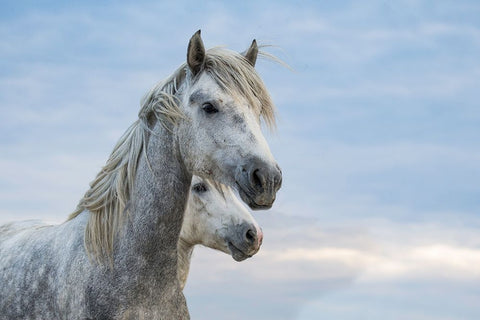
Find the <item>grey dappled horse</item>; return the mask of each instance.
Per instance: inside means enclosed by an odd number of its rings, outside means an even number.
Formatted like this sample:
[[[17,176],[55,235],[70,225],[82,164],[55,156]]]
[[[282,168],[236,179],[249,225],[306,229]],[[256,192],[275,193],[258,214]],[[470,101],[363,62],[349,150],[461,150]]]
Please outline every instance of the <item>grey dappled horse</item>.
[[[274,124],[274,109],[269,94],[254,68],[258,50],[255,40],[244,55],[220,48],[205,51],[199,30],[190,40],[187,52],[187,62],[181,66],[169,77],[154,87],[143,99],[139,117],[119,140],[106,163],[66,223],[57,226],[17,227],[6,225],[0,228],[0,318],[5,319],[189,319],[188,311],[177,277],[177,245],[193,173],[220,182],[237,189],[243,201],[254,209],[269,209],[281,184],[281,173],[260,130],[260,117],[268,124]]]

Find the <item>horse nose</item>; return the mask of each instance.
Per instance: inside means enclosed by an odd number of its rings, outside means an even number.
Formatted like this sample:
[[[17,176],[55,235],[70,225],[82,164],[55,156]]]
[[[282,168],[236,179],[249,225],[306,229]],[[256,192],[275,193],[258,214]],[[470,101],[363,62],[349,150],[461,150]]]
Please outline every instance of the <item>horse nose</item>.
[[[282,179],[282,174],[280,169],[278,165],[273,166],[275,167],[265,166],[252,166],[249,172],[249,178],[251,185],[255,190],[260,191],[264,191],[269,188],[276,192],[281,187]]]
[[[257,251],[262,243],[263,239],[263,233],[261,229],[253,225],[247,225],[244,230],[243,233],[244,234],[243,238],[248,247],[253,248],[253,250]]]
[[[259,159],[252,159],[247,166],[242,168],[242,171],[246,173],[247,182],[246,185],[250,198],[248,202],[252,209],[263,209],[271,207],[275,199],[276,193],[280,188],[282,183],[282,173],[279,167],[276,163],[272,164],[269,164]]]

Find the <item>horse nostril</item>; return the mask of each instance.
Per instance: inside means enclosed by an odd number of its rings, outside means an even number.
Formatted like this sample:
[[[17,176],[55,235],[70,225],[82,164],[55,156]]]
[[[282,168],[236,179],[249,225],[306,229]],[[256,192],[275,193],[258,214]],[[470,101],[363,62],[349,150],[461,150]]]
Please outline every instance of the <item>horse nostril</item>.
[[[253,171],[252,178],[253,185],[257,187],[261,186],[261,182],[259,174],[259,169],[257,169]]]
[[[264,186],[266,182],[266,179],[263,173],[260,169],[254,169],[251,174],[251,182],[255,189],[262,189]]]
[[[246,231],[245,237],[246,241],[251,244],[255,242],[256,238],[256,236],[255,232],[251,229],[250,229]]]

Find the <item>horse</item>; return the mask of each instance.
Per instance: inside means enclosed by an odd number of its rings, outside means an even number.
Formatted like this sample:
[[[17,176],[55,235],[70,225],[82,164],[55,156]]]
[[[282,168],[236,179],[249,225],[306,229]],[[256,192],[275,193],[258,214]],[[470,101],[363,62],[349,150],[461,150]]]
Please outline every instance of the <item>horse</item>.
[[[168,77],[153,87],[142,99],[138,118],[120,138],[107,161],[79,202],[76,209],[63,224],[57,226],[23,227],[12,230],[7,226],[0,227],[0,318],[5,319],[189,319],[186,302],[177,278],[177,246],[193,174],[214,180],[236,189],[244,202],[253,210],[271,208],[282,181],[282,174],[261,131],[261,118],[269,126],[275,126],[275,110],[270,95],[254,67],[259,52],[255,39],[243,55],[221,47],[205,50],[199,29],[189,40],[186,61]]]
[[[232,256],[235,261],[242,261],[251,257],[259,251],[263,238],[263,232],[247,209],[241,203],[234,194],[231,188],[211,180],[193,176],[189,199],[187,203],[186,209],[178,243],[178,278],[182,291],[185,286],[187,279],[193,250],[196,245],[201,245],[221,251]]]

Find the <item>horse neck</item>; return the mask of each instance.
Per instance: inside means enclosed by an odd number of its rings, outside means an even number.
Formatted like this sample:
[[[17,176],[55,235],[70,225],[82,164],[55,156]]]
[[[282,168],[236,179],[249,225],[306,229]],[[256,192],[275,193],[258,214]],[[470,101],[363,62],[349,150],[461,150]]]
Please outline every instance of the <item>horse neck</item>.
[[[180,236],[178,243],[178,265],[177,272],[180,288],[183,290],[185,286],[188,276],[194,245],[186,241]]]
[[[142,268],[147,272],[170,272],[176,280],[177,254],[177,243],[183,220],[183,216],[186,205],[191,178],[191,174],[186,171],[179,153],[178,145],[174,134],[157,123],[144,147],[146,148],[140,157],[134,185],[129,205],[129,213],[123,233],[120,237],[116,255],[127,268],[135,267],[140,273]]]

